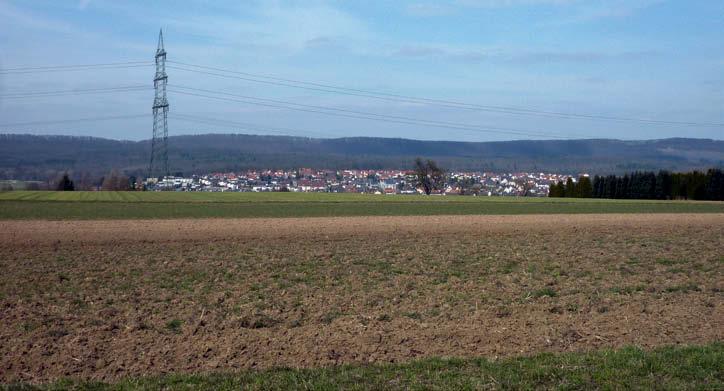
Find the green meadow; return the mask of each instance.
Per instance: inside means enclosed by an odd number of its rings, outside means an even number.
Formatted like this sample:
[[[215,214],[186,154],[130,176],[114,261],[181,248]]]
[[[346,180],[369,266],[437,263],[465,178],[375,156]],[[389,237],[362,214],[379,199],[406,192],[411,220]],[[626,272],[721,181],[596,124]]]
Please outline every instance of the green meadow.
[[[197,192],[63,192],[41,191],[12,191],[0,193],[0,219],[44,219],[55,220],[78,219],[118,219],[292,217],[371,216],[460,215],[610,213],[724,213],[724,202],[625,200],[501,197],[393,195],[314,193],[241,193],[227,192],[219,193]]]
[[[554,389],[577,390],[595,389],[720,390],[724,387],[724,350],[719,342],[707,346],[693,347],[666,347],[648,351],[631,347],[618,350],[604,350],[587,353],[544,354],[494,361],[483,359],[431,359],[400,364],[352,365],[310,369],[275,369],[259,371],[247,370],[236,373],[187,375],[170,375],[161,377],[131,378],[115,383],[63,381],[38,387],[19,385],[9,388],[24,389],[64,390],[69,389],[96,390],[285,390],[291,389],[322,390],[346,389],[351,390],[425,389],[448,390],[505,389]]]

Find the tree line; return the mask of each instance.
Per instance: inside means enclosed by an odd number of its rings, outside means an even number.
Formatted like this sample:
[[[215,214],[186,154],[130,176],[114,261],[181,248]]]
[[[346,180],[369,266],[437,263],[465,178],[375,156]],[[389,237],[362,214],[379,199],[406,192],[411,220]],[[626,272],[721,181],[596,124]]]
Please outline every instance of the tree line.
[[[560,181],[549,186],[549,197],[601,198],[620,199],[647,199],[670,200],[678,199],[693,200],[724,200],[724,172],[720,169],[710,169],[705,172],[695,171],[683,173],[672,173],[667,171],[651,172],[634,172],[621,176],[612,175],[604,176],[594,176],[592,181],[589,176],[582,176],[576,181],[569,177],[565,183]]]
[[[139,184],[136,181],[136,177],[132,176],[127,176],[114,169],[108,174],[95,181],[90,180],[85,173],[81,175],[80,180],[73,180],[70,175],[66,172],[56,180],[48,182],[47,190],[68,191],[74,191],[79,190],[88,191],[92,190],[115,191],[131,191],[136,190]],[[29,188],[26,190],[41,190],[36,184],[35,188]]]

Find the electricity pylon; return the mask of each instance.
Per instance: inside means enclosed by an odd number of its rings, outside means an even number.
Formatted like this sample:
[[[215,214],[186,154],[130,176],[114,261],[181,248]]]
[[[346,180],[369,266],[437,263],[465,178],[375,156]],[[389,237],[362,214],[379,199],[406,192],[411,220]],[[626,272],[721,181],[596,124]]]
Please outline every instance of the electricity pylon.
[[[153,136],[151,146],[151,154],[148,178],[155,178],[169,175],[168,154],[167,144],[168,140],[168,116],[169,106],[166,93],[167,81],[167,75],[165,70],[166,54],[164,47],[162,29],[159,33],[158,44],[155,57],[156,71],[154,79],[155,96],[153,106]]]

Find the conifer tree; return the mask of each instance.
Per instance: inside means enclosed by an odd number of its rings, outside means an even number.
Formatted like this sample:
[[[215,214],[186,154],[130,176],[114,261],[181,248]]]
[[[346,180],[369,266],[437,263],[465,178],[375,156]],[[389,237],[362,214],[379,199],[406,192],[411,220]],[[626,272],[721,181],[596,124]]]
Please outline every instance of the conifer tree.
[[[66,172],[58,183],[57,186],[57,190],[60,191],[74,191],[75,187],[73,182],[69,177],[69,176]]]
[[[576,197],[576,186],[571,177],[569,177],[566,181],[564,193],[565,198],[566,197]]]
[[[577,197],[582,198],[591,198],[593,193],[593,189],[590,178],[587,176],[580,176],[576,188]]]

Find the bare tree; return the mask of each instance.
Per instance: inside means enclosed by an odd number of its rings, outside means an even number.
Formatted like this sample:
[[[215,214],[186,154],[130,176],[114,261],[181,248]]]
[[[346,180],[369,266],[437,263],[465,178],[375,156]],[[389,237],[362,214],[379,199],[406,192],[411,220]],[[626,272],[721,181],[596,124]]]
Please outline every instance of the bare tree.
[[[76,182],[76,189],[85,191],[94,190],[94,186],[93,179],[88,171],[84,171],[80,173],[79,178]]]
[[[522,195],[525,197],[531,196],[535,187],[533,183],[529,182],[525,182],[523,185],[523,190]]]
[[[473,178],[467,177],[463,177],[465,178],[459,179],[457,180],[457,184],[459,187],[460,191],[460,195],[473,194],[474,190],[475,180],[474,182]]]
[[[434,190],[440,190],[444,188],[445,182],[445,172],[433,160],[429,160],[424,161],[420,158],[416,158],[414,171],[416,179],[416,186],[424,191],[427,196]]]
[[[126,191],[130,190],[129,179],[127,176],[120,174],[117,169],[113,169],[103,180],[101,188],[105,191]]]

